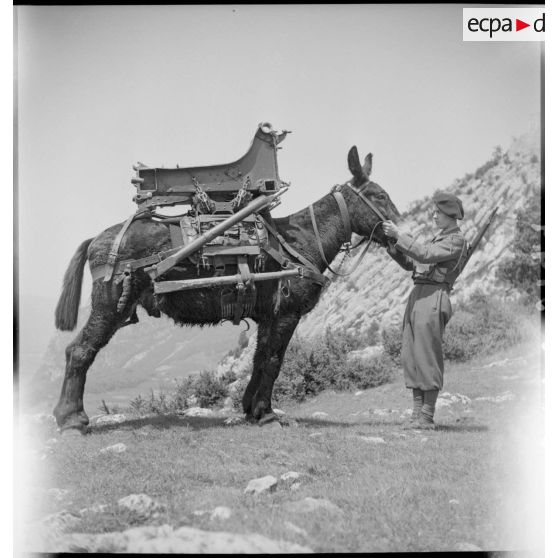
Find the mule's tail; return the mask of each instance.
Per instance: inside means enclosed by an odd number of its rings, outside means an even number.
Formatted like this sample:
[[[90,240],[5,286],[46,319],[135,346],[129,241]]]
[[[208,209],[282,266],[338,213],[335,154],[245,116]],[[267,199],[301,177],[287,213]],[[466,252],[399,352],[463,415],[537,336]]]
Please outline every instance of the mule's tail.
[[[93,239],[93,238],[83,241],[72,258],[64,276],[62,291],[55,312],[55,324],[57,329],[64,331],[70,331],[74,329],[76,325],[81,294],[83,275],[85,263],[87,259],[87,250]]]

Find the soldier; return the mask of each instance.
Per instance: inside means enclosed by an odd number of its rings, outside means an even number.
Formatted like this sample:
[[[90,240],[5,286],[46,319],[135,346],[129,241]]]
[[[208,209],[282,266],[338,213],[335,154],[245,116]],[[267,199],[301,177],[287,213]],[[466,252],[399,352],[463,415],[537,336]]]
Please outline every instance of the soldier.
[[[442,192],[434,195],[434,222],[440,229],[430,242],[423,244],[416,241],[409,235],[401,232],[393,222],[387,221],[382,224],[384,234],[394,240],[389,243],[388,254],[404,269],[413,272],[414,288],[410,295],[405,312],[403,324],[402,350],[401,354],[406,387],[413,390],[413,411],[411,417],[411,428],[435,429],[433,420],[437,396],[443,385],[443,363],[442,340],[445,327],[453,314],[449,294],[466,258],[467,244],[463,235],[456,222],[465,216],[461,200],[452,194]]]

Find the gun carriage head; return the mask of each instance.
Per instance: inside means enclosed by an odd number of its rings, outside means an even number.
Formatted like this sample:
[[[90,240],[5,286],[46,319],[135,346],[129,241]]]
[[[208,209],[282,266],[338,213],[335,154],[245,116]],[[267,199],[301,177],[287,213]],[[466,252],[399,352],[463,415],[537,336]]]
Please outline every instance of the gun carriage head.
[[[133,167],[137,174],[131,180],[137,191],[134,200],[141,209],[154,209],[158,206],[170,206],[185,204],[195,207],[198,213],[232,213],[259,195],[274,195],[285,185],[278,175],[277,154],[278,144],[284,139],[288,131],[276,132],[269,123],[260,123],[249,150],[243,157],[231,163],[208,166],[169,168],[148,167],[140,163]]]

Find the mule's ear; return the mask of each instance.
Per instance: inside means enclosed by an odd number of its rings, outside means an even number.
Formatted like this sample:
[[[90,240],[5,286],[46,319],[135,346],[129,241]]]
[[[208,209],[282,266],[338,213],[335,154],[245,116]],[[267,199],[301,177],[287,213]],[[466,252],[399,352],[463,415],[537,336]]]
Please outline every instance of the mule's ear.
[[[363,170],[360,163],[358,151],[356,146],[352,146],[348,154],[348,163],[349,169],[352,175],[357,179],[363,179]]]
[[[372,170],[372,159],[373,157],[371,153],[368,153],[365,158],[365,161],[363,167],[362,165],[362,170],[366,177],[369,178]]]

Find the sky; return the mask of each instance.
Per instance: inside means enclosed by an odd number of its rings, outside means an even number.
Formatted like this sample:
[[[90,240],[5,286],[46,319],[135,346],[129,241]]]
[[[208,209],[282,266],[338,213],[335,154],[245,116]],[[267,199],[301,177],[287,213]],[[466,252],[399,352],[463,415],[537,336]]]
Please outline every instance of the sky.
[[[246,153],[259,122],[270,121],[277,130],[291,130],[278,154],[279,175],[292,186],[273,215],[282,216],[301,209],[326,194],[333,184],[350,179],[346,158],[351,145],[357,145],[362,160],[368,151],[374,153],[373,179],[385,188],[401,211],[412,201],[451,185],[454,180],[484,163],[497,145],[507,146],[512,138],[540,124],[540,48],[538,43],[474,43],[462,41],[462,5],[398,5],[220,6],[21,6],[17,8],[17,174],[19,290],[23,303],[36,295],[57,300],[65,268],[80,243],[135,212],[132,164],[139,160],[150,166],[191,166],[232,162]],[[82,302],[88,294],[88,273]]]

